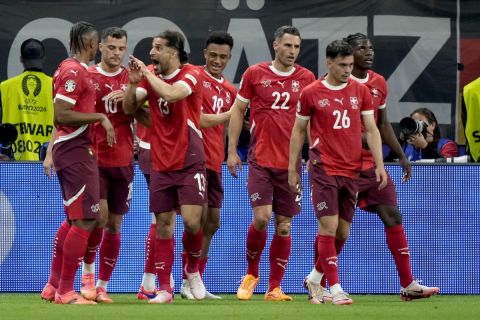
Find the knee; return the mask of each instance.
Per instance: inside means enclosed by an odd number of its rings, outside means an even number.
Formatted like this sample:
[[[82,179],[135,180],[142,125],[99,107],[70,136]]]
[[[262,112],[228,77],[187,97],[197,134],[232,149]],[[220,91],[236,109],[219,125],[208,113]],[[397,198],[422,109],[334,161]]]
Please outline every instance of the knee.
[[[348,238],[350,233],[350,229],[349,228],[347,229],[343,228],[339,228],[336,233],[335,238],[341,241],[346,241]]]
[[[269,222],[269,219],[265,216],[257,216],[256,218],[255,216],[254,223],[255,229],[259,231],[262,231],[266,229]]]
[[[388,206],[390,207],[383,207],[379,208],[378,213],[381,219],[385,226],[386,227],[391,227],[402,224],[402,215],[398,208],[396,207],[392,207]]]
[[[218,220],[214,221],[209,221],[205,224],[204,228],[204,232],[205,234],[214,235],[216,232],[220,227],[220,221]]]
[[[276,224],[276,233],[278,236],[287,237],[290,235],[291,225],[291,221],[284,221]]]

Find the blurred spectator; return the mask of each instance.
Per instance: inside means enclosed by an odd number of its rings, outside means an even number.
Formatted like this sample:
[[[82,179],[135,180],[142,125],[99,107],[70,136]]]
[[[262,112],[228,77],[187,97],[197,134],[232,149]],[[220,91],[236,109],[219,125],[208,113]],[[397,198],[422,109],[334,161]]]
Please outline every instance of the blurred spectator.
[[[480,163],[480,78],[476,79],[465,86],[463,92],[462,115],[462,120],[465,131],[465,135],[467,143],[467,149],[473,160]]]
[[[408,117],[401,120],[400,125],[402,133],[400,138],[403,150],[409,161],[417,161],[427,159],[437,159],[458,157],[458,147],[455,142],[447,138],[442,138],[436,117],[432,111],[426,108],[419,108],[411,113],[409,117],[416,121],[408,120]],[[391,161],[391,155],[385,161]]]
[[[42,72],[44,66],[45,54],[44,46],[41,41],[34,39],[28,39],[21,44],[20,60],[24,66],[24,72],[1,83],[0,86],[1,101],[0,106],[1,112],[0,123],[9,123],[14,125],[18,132],[18,136],[16,140],[12,145],[15,160],[39,160],[39,155],[42,145],[50,140],[53,127],[53,110],[52,87],[52,78]]]

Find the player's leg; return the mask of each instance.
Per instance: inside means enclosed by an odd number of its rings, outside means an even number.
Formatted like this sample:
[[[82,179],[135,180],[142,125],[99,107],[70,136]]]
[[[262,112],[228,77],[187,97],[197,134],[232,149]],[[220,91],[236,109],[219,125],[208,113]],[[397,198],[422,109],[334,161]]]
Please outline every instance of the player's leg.
[[[145,254],[144,273],[143,273],[141,286],[136,297],[140,300],[147,300],[151,299],[155,297],[157,291],[155,282],[156,278],[155,262],[154,255],[155,250],[154,248],[155,244],[156,230],[156,222],[155,215],[151,214],[152,218],[145,244]]]

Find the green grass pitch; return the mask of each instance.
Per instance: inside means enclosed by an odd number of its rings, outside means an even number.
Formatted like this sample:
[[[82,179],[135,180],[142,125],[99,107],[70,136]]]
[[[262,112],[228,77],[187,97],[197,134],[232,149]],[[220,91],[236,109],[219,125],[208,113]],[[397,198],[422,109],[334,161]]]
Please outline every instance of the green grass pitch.
[[[36,320],[50,320],[59,319],[74,320],[79,319],[83,320],[100,319],[115,320],[132,319],[201,320],[205,319],[274,320],[337,319],[344,320],[353,319],[357,320],[366,319],[374,320],[391,319],[413,320],[426,319],[430,320],[443,319],[480,319],[480,296],[440,295],[427,299],[417,300],[410,302],[401,302],[398,295],[352,295],[354,302],[352,306],[314,305],[307,303],[307,295],[294,295],[294,302],[265,302],[262,295],[254,295],[251,301],[238,301],[234,295],[222,295],[223,300],[188,301],[182,300],[178,294],[173,304],[165,305],[150,305],[144,301],[138,301],[135,294],[112,294],[115,303],[89,306],[57,305],[41,301],[39,294],[0,293],[0,319],[9,320],[31,319]]]

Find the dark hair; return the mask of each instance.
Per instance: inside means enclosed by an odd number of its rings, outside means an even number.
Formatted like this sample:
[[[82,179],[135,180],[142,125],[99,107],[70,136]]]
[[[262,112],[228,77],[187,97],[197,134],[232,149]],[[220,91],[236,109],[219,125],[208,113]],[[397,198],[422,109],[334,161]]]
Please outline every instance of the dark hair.
[[[126,30],[122,29],[118,27],[110,27],[103,29],[101,33],[101,39],[103,42],[107,41],[108,37],[111,37],[117,39],[127,38],[127,34]]]
[[[344,38],[343,37],[343,41],[347,42],[349,44],[354,48],[357,46],[358,42],[362,41],[363,40],[369,40],[369,39],[365,34],[359,33],[354,33],[356,34],[351,34]]]
[[[187,62],[188,62],[188,54],[184,51],[185,38],[180,32],[172,30],[167,30],[154,37],[157,38],[161,38],[166,40],[167,41],[167,45],[168,47],[176,49],[178,51],[180,63],[183,64]]]
[[[275,41],[276,41],[281,38],[284,34],[289,34],[300,37],[301,38],[299,30],[295,27],[288,25],[284,26],[282,26],[277,29],[274,34],[274,37]]]
[[[228,45],[232,50],[234,43],[234,41],[232,37],[228,32],[222,31],[212,31],[208,36],[206,40],[205,47],[212,43],[214,44],[221,45]]]
[[[82,51],[86,49],[85,42],[92,33],[97,33],[96,29],[91,23],[83,21],[79,21],[72,26],[70,32],[70,53],[77,53]]]
[[[342,57],[353,55],[353,50],[352,46],[348,43],[342,40],[336,40],[332,42],[326,47],[326,57],[329,58],[334,59],[339,56]]]
[[[435,127],[433,133],[433,142],[437,142],[441,137],[440,129],[435,115],[434,114],[430,109],[426,108],[418,108],[411,113],[410,116],[411,117],[416,113],[420,114],[427,118],[429,124],[431,124],[435,121]]]

